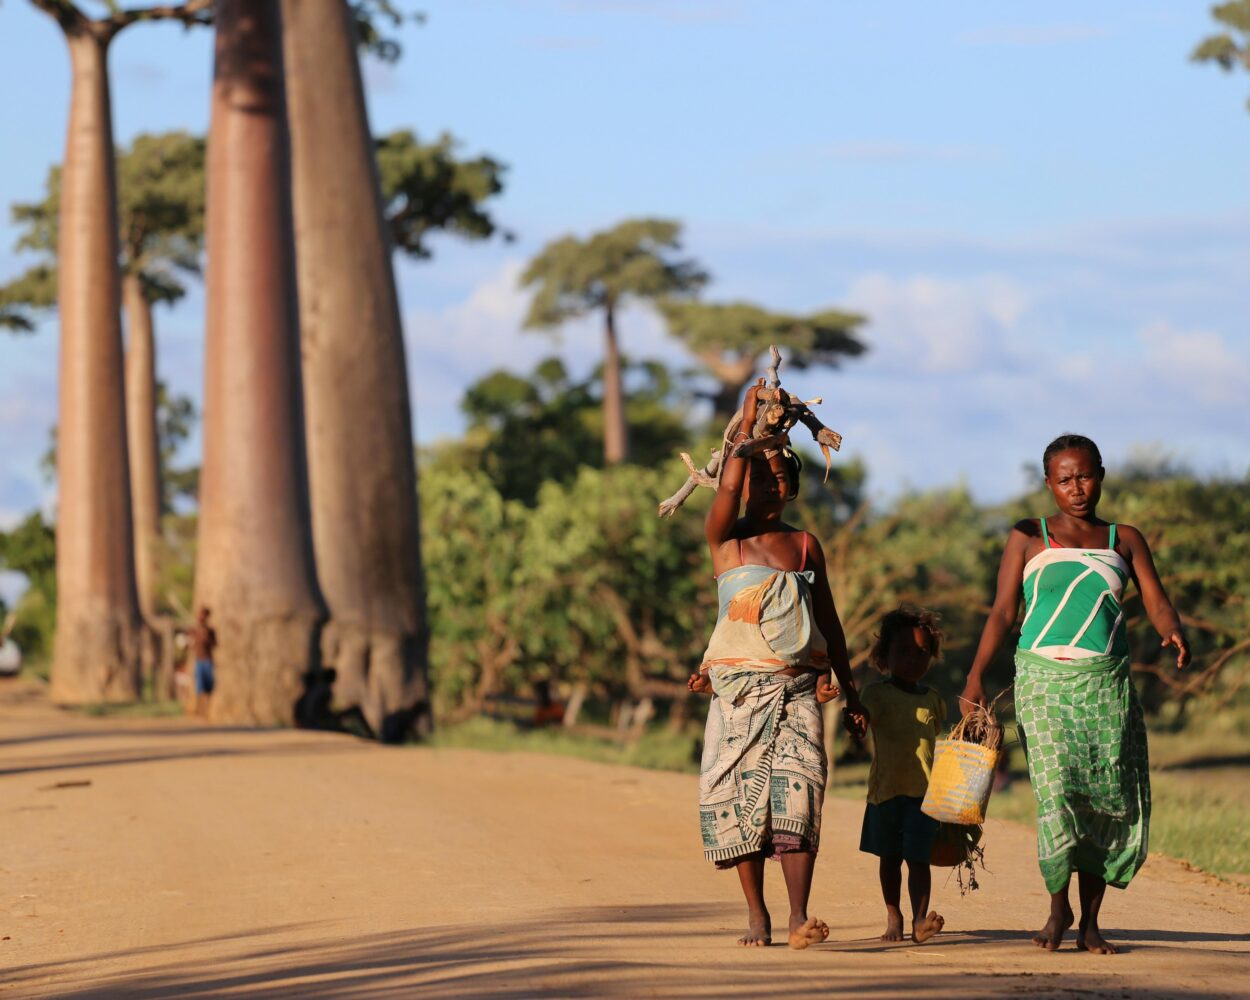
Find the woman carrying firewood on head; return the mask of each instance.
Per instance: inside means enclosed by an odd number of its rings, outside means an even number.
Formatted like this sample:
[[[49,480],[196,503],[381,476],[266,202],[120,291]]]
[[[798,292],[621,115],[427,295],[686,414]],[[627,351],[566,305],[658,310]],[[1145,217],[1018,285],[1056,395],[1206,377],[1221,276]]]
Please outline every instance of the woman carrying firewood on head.
[[[1016,618],[1022,594],[1026,610],[1016,654],[1015,702],[1038,808],[1038,860],[1051,901],[1049,918],[1033,943],[1055,952],[1075,918],[1068,898],[1071,875],[1077,872],[1081,912],[1076,942],[1079,950],[1110,955],[1117,951],[1101,934],[1098,917],[1107,884],[1124,889],[1144,862],[1147,850],[1150,798],[1145,725],[1130,672],[1129,647],[1122,608],[1125,585],[1132,579],[1163,645],[1176,647],[1178,670],[1186,666],[1190,653],[1179,619],[1162,586],[1147,542],[1136,528],[1099,519],[1096,512],[1105,473],[1097,446],[1087,437],[1066,434],[1052,441],[1043,454],[1043,471],[1059,515],[1021,520],[1011,530],[1001,562],[995,602],[982,634],[961,701],[963,712],[985,701],[981,677]]]
[[[862,735],[867,722],[852,681],[844,636],[828,583],[823,552],[813,535],[782,522],[784,505],[798,494],[800,462],[784,443],[756,457],[735,457],[734,448],[752,437],[764,379],[746,393],[740,432],[724,450],[724,466],[705,528],[720,598],[719,618],[699,672],[688,680],[691,691],[714,693],[707,722],[700,782],[700,822],[705,855],[720,868],[736,868],[748,906],[748,931],[738,942],[746,947],[771,944],[771,920],[763,898],[764,859],[773,857],[781,862],[790,902],[788,940],[791,947],[804,948],[828,937],[828,926],[807,914],[827,772],[820,706],[840,693],[825,672],[831,668],[848,700],[844,716],[848,728]]]

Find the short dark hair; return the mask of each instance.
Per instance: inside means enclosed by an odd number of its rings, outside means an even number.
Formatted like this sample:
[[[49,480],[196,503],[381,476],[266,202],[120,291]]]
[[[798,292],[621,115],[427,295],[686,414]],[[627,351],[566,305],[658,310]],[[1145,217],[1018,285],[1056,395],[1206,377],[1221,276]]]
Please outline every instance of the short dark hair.
[[[895,636],[904,631],[919,628],[924,631],[926,638],[926,648],[933,659],[940,659],[944,633],[940,625],[940,615],[936,612],[906,602],[898,608],[887,613],[882,619],[869,656],[870,663],[883,673],[887,668],[887,655],[890,644]]]
[[[1046,448],[1043,455],[1043,467],[1044,475],[1049,476],[1049,460],[1056,454],[1063,451],[1075,449],[1084,450],[1092,456],[1101,471],[1103,466],[1099,449],[1093,440],[1082,435],[1074,434],[1064,434],[1054,439]]]

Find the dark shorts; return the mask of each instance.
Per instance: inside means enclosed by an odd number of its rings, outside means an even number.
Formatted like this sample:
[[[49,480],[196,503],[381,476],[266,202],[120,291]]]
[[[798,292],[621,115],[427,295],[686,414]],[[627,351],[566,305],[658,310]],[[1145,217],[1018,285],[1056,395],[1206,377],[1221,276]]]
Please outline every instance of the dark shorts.
[[[195,660],[195,687],[197,694],[211,694],[214,687],[214,674],[212,660]]]
[[[886,858],[902,858],[910,862],[929,864],[938,825],[937,821],[921,812],[922,797],[897,796],[878,804],[869,803],[866,808],[861,835],[860,851]]]

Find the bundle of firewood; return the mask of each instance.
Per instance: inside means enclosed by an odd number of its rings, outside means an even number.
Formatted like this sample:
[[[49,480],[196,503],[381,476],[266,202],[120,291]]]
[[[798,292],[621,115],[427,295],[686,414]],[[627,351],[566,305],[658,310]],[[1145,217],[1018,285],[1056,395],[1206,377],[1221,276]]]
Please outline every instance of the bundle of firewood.
[[[783,358],[775,345],[770,348],[772,364],[767,371],[765,387],[759,391],[757,417],[754,427],[747,430],[748,438],[733,447],[732,443],[741,428],[743,413],[741,407],[726,425],[720,447],[713,449],[711,457],[703,469],[697,468],[689,453],[681,453],[681,459],[690,474],[680,490],[658,506],[659,517],[670,517],[699,486],[717,488],[725,454],[742,458],[762,454],[765,458],[789,445],[789,431],[799,422],[809,429],[825,457],[827,480],[831,465],[831,452],[839,450],[843,438],[839,433],[827,427],[812,413],[810,406],[820,404],[823,400],[819,397],[805,402],[781,387],[778,372]]]

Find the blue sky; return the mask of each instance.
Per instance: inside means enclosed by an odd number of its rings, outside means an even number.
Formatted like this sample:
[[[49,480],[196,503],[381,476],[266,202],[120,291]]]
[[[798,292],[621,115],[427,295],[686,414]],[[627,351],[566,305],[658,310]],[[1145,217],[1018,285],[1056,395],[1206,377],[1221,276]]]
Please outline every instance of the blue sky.
[[[515,284],[525,260],[551,238],[646,214],[683,219],[687,247],[714,275],[707,299],[748,299],[789,311],[841,304],[867,313],[869,354],[838,372],[806,372],[789,383],[804,395],[824,395],[823,420],[846,435],[845,454],[864,457],[877,495],[964,481],[985,501],[1013,494],[1051,436],[1072,429],[1095,437],[1112,465],[1136,454],[1169,454],[1203,472],[1242,476],[1250,466],[1250,352],[1246,291],[1250,286],[1250,117],[1244,108],[1250,81],[1189,63],[1188,52],[1210,28],[1208,3],[1185,0],[1024,5],[811,0],[427,0],[425,26],[406,29],[403,62],[365,67],[374,131],[410,126],[429,137],[445,130],[510,164],[506,193],[493,210],[521,238],[511,245],[438,242],[433,262],[398,264],[420,440],[457,433],[462,388],[496,366],[523,371],[552,351],[581,371],[595,362],[600,345],[594,325],[570,327],[558,341],[519,330],[526,299]],[[68,82],[65,48],[52,23],[23,0],[0,3],[0,201],[36,198],[48,166],[62,157]],[[212,36],[161,25],[130,28],[112,51],[115,135],[120,144],[142,131],[206,128]],[[55,416],[55,328],[52,319],[33,338],[0,338],[0,525],[51,498],[36,466]],[[162,372],[177,390],[199,397],[202,301],[198,290],[157,317]],[[684,361],[651,313],[636,309],[621,322],[627,352]],[[6,218],[0,228],[0,281],[24,268]]]

